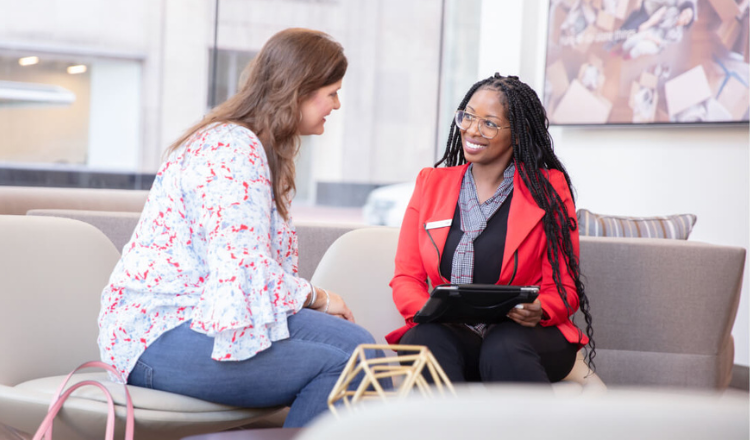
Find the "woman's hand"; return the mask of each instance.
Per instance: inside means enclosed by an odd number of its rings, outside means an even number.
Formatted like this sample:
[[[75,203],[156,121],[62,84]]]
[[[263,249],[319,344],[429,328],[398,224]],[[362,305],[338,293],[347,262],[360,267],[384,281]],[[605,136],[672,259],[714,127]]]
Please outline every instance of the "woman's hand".
[[[538,298],[532,303],[520,304],[509,312],[507,316],[518,324],[529,327],[534,327],[541,321],[543,312],[540,301]]]
[[[330,291],[315,287],[317,295],[315,304],[312,304],[310,308],[317,311],[324,312],[324,311],[328,314],[342,318],[353,323],[355,322],[353,314],[346,304],[341,296]]]

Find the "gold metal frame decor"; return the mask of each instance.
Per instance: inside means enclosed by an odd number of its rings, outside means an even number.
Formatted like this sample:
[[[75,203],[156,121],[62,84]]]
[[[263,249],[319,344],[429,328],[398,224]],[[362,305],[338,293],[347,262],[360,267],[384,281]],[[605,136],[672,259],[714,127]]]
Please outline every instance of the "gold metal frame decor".
[[[347,410],[354,410],[358,403],[367,400],[387,400],[393,398],[403,398],[415,392],[419,392],[423,396],[431,398],[437,395],[444,396],[446,388],[451,394],[456,395],[454,387],[428,348],[420,345],[395,345],[361,344],[356,348],[328,398],[328,404],[331,411],[335,416],[339,416],[336,405],[342,403]],[[397,355],[380,358],[366,359],[365,350],[394,350]],[[394,383],[393,390],[384,390],[378,380],[390,377]],[[365,374],[358,387],[353,390],[349,389],[350,383],[361,373]],[[434,384],[429,384],[423,375],[424,368],[428,370]]]

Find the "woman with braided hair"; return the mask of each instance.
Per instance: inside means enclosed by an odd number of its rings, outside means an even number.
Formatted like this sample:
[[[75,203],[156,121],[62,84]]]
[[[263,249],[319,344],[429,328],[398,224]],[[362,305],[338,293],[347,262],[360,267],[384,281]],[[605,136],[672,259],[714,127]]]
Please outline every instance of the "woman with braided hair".
[[[483,381],[557,382],[561,380],[572,370],[578,349],[590,344],[589,365],[595,355],[588,299],[581,281],[578,232],[569,175],[553,151],[546,113],[535,92],[515,76],[504,77],[497,74],[472,86],[459,106],[452,124],[444,157],[432,168],[425,168],[419,175],[402,224],[397,251],[395,275],[391,283],[395,303],[405,319],[405,325],[386,336],[389,343],[424,345],[428,346],[452,382]],[[414,324],[413,318],[429,297],[428,287],[446,283],[537,285],[541,287],[537,300],[511,310],[506,321],[476,325],[433,323]],[[580,308],[586,321],[585,333],[572,322],[571,316]]]

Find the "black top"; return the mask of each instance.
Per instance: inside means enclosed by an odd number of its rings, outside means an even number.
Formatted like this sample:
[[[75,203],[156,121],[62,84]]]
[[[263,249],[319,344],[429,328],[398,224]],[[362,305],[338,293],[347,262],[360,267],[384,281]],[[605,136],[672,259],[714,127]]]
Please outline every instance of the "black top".
[[[500,276],[504,254],[504,250],[507,234],[507,228],[510,204],[513,194],[512,190],[503,203],[489,220],[485,229],[474,241],[474,259],[473,284],[496,284]],[[445,245],[440,264],[440,273],[446,280],[450,281],[452,272],[452,262],[455,251],[463,235],[460,225],[460,208],[457,202],[451,227]]]

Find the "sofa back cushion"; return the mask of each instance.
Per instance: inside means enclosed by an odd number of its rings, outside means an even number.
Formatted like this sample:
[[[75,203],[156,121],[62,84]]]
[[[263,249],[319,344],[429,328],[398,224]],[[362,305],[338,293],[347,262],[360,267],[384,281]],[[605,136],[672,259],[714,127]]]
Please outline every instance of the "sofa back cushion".
[[[129,241],[140,218],[140,212],[112,212],[62,209],[36,209],[28,211],[27,215],[32,216],[62,217],[79,220],[90,224],[101,230],[111,241],[119,252]],[[299,252],[298,273],[300,277],[310,280],[321,258],[331,244],[340,236],[349,231],[364,226],[357,224],[329,224],[314,222],[300,222],[295,225],[297,231]]]
[[[392,291],[389,285],[395,271],[395,257],[398,240],[399,229],[390,227],[367,227],[348,232],[336,240],[324,254],[311,281],[314,285],[329,289],[342,296],[353,313],[357,323],[370,331],[377,343],[385,344],[384,335],[404,325],[404,320],[397,309],[392,298]]]
[[[92,225],[104,233],[110,240],[120,253],[130,239],[140,218],[141,212],[98,211],[59,209],[35,209],[27,212],[27,215],[32,216],[63,217],[82,221]]]
[[[89,224],[74,220],[61,218],[30,216],[0,215],[0,350],[3,360],[0,364],[0,384],[13,385],[30,379],[67,373],[83,362],[100,358],[96,340],[98,335],[97,319],[101,294],[119,257],[119,253],[105,235]]]
[[[662,238],[687,240],[697,219],[694,214],[686,214],[657,217],[636,217],[614,216],[593,213],[585,209],[579,209],[577,213],[580,235],[585,236],[651,238]]]
[[[298,240],[299,261],[298,262],[298,273],[300,277],[309,280],[312,278],[323,256],[332,244],[341,236],[350,231],[361,228],[366,226],[359,224],[329,224],[314,222],[301,222],[295,224]]]

